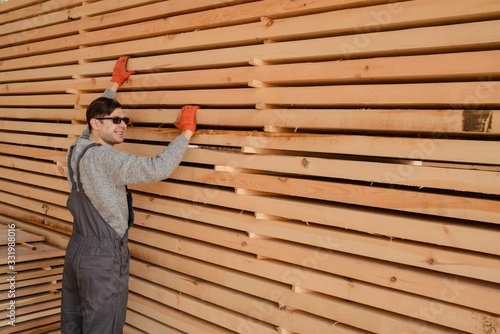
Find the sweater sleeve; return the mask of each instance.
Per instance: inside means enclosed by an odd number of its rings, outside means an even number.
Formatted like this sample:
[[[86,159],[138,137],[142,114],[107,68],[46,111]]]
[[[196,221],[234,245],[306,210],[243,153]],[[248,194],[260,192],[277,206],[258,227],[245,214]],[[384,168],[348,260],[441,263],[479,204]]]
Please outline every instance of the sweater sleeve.
[[[110,98],[111,99],[115,99],[116,97],[116,92],[115,92],[109,88],[105,90],[101,96],[102,97]]]
[[[181,162],[189,144],[189,140],[183,136],[179,136],[169,144],[163,151],[154,158],[145,157],[141,157],[118,151],[110,145],[104,145],[91,150],[86,155],[86,159],[81,161],[86,165],[82,166],[82,170],[91,170],[97,166],[101,169],[101,175],[112,175],[110,179],[100,181],[107,182],[112,182],[116,186],[122,186],[130,184],[145,183],[153,183],[168,178],[174,171]]]

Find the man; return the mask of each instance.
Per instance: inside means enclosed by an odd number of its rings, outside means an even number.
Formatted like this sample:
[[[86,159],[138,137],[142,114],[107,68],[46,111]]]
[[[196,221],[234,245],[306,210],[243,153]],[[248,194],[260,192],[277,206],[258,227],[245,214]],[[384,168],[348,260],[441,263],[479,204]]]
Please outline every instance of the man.
[[[102,96],[91,103],[87,110],[87,122],[88,126],[68,150],[68,178],[72,189],[67,205],[74,218],[73,232],[67,248],[63,275],[61,317],[61,333],[108,334],[122,333],[127,309],[129,268],[128,231],[133,223],[132,198],[126,187],[128,184],[157,182],[170,176],[181,161],[196,128],[195,115],[198,106],[186,106],[182,108],[179,122],[174,123],[181,130],[181,134],[155,158],[137,157],[115,149],[114,145],[123,142],[128,120],[120,104],[115,98],[118,87],[134,73],[125,69],[128,57],[121,57],[116,63],[110,85]]]

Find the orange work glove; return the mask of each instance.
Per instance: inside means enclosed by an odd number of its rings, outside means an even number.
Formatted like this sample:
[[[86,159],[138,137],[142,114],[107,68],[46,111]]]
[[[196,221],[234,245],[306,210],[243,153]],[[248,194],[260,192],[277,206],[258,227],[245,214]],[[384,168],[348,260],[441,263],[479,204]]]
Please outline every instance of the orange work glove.
[[[132,70],[127,72],[125,68],[127,62],[129,58],[128,56],[124,56],[119,58],[116,63],[113,70],[113,73],[111,81],[118,83],[120,85],[129,78],[132,74],[136,73],[136,72]]]
[[[190,130],[194,133],[196,129],[196,124],[195,115],[196,111],[201,107],[197,106],[192,106],[189,105],[185,106],[181,109],[180,120],[179,122],[175,122],[174,125],[182,131],[180,132],[182,132],[186,130]]]

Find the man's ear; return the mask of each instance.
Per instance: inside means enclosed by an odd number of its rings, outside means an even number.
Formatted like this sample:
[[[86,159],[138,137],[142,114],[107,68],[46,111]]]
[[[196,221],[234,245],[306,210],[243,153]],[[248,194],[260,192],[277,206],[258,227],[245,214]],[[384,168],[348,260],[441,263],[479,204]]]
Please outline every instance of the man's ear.
[[[98,130],[99,128],[99,123],[97,119],[93,118],[90,121],[91,128],[95,130]]]

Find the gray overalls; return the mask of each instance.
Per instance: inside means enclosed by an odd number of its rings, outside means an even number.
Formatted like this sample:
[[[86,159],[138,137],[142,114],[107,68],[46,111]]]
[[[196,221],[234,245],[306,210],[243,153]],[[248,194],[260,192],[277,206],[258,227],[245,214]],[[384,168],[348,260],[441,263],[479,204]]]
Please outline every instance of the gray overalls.
[[[68,173],[71,184],[71,192],[67,201],[67,205],[74,218],[73,232],[67,247],[63,274],[61,316],[61,334],[77,333],[92,334],[113,334],[122,333],[125,322],[128,296],[129,265],[128,232],[133,223],[132,199],[131,194],[127,191],[129,218],[127,231],[122,238],[103,219],[84,192],[80,177],[80,161],[88,149],[101,144],[89,144],[78,158],[76,166],[76,183],[71,165],[72,147],[68,153]]]

